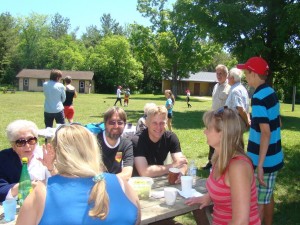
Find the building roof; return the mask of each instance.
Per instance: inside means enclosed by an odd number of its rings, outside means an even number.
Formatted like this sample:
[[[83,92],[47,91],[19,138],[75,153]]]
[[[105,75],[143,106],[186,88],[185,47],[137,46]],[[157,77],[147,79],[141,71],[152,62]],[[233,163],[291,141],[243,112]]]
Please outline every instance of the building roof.
[[[198,72],[194,74],[195,73],[190,73],[190,77],[188,78],[182,78],[181,81],[186,81],[203,82],[207,82],[212,83],[217,82],[216,73],[214,72],[205,72],[201,71],[199,72]]]
[[[29,69],[23,69],[18,73],[16,77],[19,78],[30,78],[45,79],[49,79],[51,70],[47,70]],[[67,76],[72,76],[70,77],[74,80],[92,80],[94,75],[94,72],[90,71],[66,71],[62,70],[62,78],[64,78]]]

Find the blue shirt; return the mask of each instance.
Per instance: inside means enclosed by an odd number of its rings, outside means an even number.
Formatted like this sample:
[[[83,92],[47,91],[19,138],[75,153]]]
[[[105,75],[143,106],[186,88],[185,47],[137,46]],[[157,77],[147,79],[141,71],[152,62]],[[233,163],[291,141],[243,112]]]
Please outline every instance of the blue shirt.
[[[138,217],[138,209],[127,197],[123,191],[117,178],[116,175],[112,174],[104,173],[106,190],[109,198],[109,210],[106,219],[102,220],[98,218],[89,217],[88,213],[92,205],[88,203],[90,192],[95,183],[93,182],[92,178],[75,178],[65,177],[58,175],[49,178],[47,186],[47,193],[44,211],[39,225],[53,225],[57,224],[70,225],[92,225],[96,224],[111,225],[134,225]]]
[[[248,143],[247,154],[251,158],[255,168],[258,164],[259,158],[260,142],[261,136],[261,132],[259,124],[269,124],[271,134],[268,148],[266,156],[263,167],[265,173],[269,173],[277,171],[283,167],[283,153],[281,143],[280,113],[280,108],[278,99],[273,89],[266,84],[261,84],[255,91],[252,97],[251,105],[252,107],[252,113],[251,124]]]
[[[172,114],[172,110],[173,106],[172,99],[170,98],[168,98],[166,102],[166,105],[165,105],[168,111],[168,114]],[[171,108],[168,108],[169,107]]]
[[[44,111],[48,113],[56,113],[60,112],[64,109],[63,102],[64,102],[66,98],[65,89],[64,85],[62,83],[49,80],[43,84],[43,89],[45,97],[44,107]]]

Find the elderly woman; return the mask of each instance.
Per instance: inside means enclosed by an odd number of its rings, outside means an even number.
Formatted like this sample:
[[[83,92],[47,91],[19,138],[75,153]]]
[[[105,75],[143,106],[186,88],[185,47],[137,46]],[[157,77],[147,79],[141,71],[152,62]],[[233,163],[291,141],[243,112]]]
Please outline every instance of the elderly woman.
[[[49,144],[44,148],[45,158],[48,158],[48,154],[55,154],[55,165],[54,169],[58,174],[49,178],[47,185],[39,181],[38,184],[26,199],[20,211],[16,225],[26,225],[37,224],[41,225],[52,224],[66,224],[79,225],[108,224],[131,225],[140,223],[140,210],[138,197],[126,181],[116,175],[103,172],[105,167],[102,161],[102,155],[96,137],[83,126],[77,124],[63,125],[58,128],[52,144]]]
[[[22,165],[21,159],[24,157],[28,157],[28,170],[32,181],[39,180],[46,181],[49,176],[51,176],[48,170],[38,159],[42,152],[38,145],[38,129],[35,123],[25,120],[15,120],[8,125],[6,129],[7,138],[11,144],[11,148],[0,151],[0,202],[10,198],[16,198],[18,194],[19,181],[21,173]]]

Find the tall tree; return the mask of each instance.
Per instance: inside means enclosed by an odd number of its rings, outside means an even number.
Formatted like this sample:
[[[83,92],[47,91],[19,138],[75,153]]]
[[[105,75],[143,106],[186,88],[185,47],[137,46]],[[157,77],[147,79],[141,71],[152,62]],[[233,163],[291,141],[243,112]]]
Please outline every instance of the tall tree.
[[[82,35],[81,39],[87,48],[90,47],[94,47],[99,43],[101,39],[101,35],[100,32],[95,25],[92,25],[86,28],[86,32]]]
[[[107,93],[115,91],[117,85],[127,86],[134,91],[137,87],[137,85],[143,78],[141,67],[141,64],[134,59],[130,50],[130,46],[128,40],[123,36],[115,35],[111,35],[106,37],[96,46],[94,50],[90,50],[90,55],[88,61],[88,67],[94,70],[95,74],[96,89],[98,92]]]
[[[17,38],[18,31],[16,27],[16,23],[14,18],[8,13],[2,13],[0,16],[0,83],[8,83],[12,84],[14,80],[14,76],[13,75],[15,74],[12,67],[14,55],[16,54]]]
[[[214,51],[214,45],[207,45],[205,33],[196,26],[187,26],[182,22],[181,17],[175,8],[171,10],[165,7],[167,0],[138,0],[138,9],[142,14],[143,16],[150,17],[150,21],[152,22],[152,29],[157,35],[156,40],[156,44],[160,59],[162,70],[162,74],[166,77],[171,77],[172,81],[172,90],[175,95],[177,95],[177,87],[178,81],[182,78],[188,77],[190,72],[196,72],[211,59]]]
[[[179,11],[187,24],[192,25],[197,24],[201,29],[205,29],[213,40],[224,45],[231,52],[237,57],[240,62],[243,62],[252,56],[261,56],[268,61],[270,68],[269,83],[272,84],[274,77],[277,84],[283,75],[289,74],[289,79],[284,79],[291,84],[299,82],[299,66],[300,56],[300,16],[300,4],[298,0],[255,0],[245,0],[241,1],[231,0],[177,0],[177,6]],[[291,92],[290,88],[286,91]]]
[[[40,40],[44,38],[48,37],[49,31],[49,26],[47,23],[47,16],[33,13],[29,16],[24,18],[19,18],[18,24],[20,28],[20,43],[18,47],[20,52],[20,62],[22,68],[37,68],[37,64]]]
[[[123,29],[116,20],[112,18],[110,14],[102,14],[104,15],[100,18],[101,30],[101,34],[103,37],[109,35],[124,35],[124,33]]]
[[[150,28],[141,25],[135,24],[131,24],[129,27],[129,39],[133,55],[137,61],[138,61],[142,64],[144,77],[143,82],[140,83],[138,88],[146,93],[157,92],[161,91],[161,69],[155,43],[155,36],[152,32]]]
[[[65,35],[67,35],[70,28],[71,27],[70,20],[69,18],[65,18],[61,15],[58,13],[56,13],[51,19],[50,34],[54,39],[58,39]]]

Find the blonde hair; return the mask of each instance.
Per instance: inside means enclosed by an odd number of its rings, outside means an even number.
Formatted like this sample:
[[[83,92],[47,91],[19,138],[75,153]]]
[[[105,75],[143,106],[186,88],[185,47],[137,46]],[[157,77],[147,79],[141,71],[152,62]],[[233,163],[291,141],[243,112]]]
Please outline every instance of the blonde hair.
[[[146,121],[150,121],[152,117],[158,115],[158,114],[161,115],[165,116],[165,117],[167,121],[167,115],[168,113],[166,107],[162,105],[158,106],[157,105],[153,105],[148,108],[147,114]]]
[[[165,94],[168,94],[172,101],[173,106],[175,103],[175,98],[171,90],[165,90]]]
[[[104,165],[102,161],[102,155],[97,141],[95,136],[83,126],[74,124],[70,125],[62,125],[57,131],[52,143],[56,151],[56,168],[59,174],[78,177],[93,177],[103,172]],[[94,207],[89,210],[89,216],[97,217],[103,220],[107,217],[109,209],[109,198],[107,193],[105,179],[100,181],[96,182],[91,191],[89,199],[89,203],[94,201]]]
[[[214,154],[212,161],[213,164],[218,163],[218,169],[220,174],[224,173],[228,165],[230,160],[238,153],[244,155],[246,155],[244,151],[244,146],[243,135],[239,118],[238,119],[239,115],[233,110],[228,108],[223,107],[219,109],[214,111],[209,111],[203,114],[203,121],[207,129],[208,128],[213,128],[218,132],[222,132],[220,144],[220,149],[221,149],[219,154]]]

